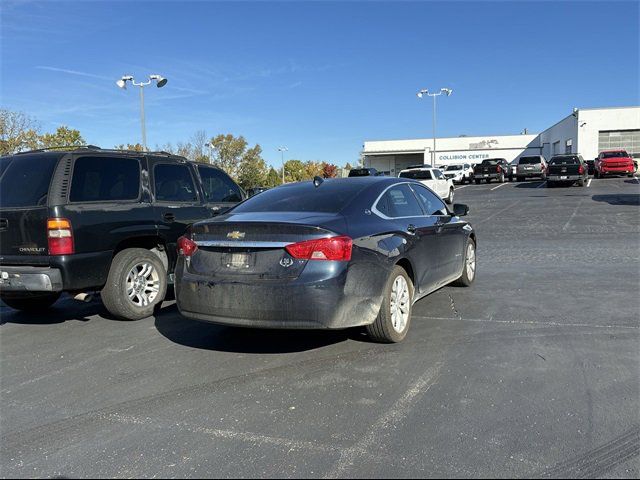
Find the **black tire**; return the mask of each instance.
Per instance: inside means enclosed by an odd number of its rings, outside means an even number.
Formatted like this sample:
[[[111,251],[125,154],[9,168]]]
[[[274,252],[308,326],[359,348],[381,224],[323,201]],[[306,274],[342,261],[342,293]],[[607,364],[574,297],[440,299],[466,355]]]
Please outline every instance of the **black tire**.
[[[501,183],[505,183],[505,178],[504,174],[501,174],[499,178],[499,182]]]
[[[475,184],[478,185],[482,182],[481,181],[480,179],[475,179]]]
[[[7,306],[20,311],[37,313],[45,311],[55,303],[59,298],[61,294],[60,292],[53,293],[33,294],[25,296],[10,296],[2,295],[0,298]]]
[[[476,247],[475,241],[470,237],[469,237],[465,246],[464,255],[464,260],[463,273],[458,279],[453,282],[453,285],[457,286],[468,287],[473,283],[477,275]],[[470,246],[473,251],[473,268],[471,273],[467,267],[467,260]]]
[[[595,170],[594,173],[594,177],[595,179],[599,179],[600,178],[600,174],[599,171]]]
[[[138,320],[152,315],[156,306],[162,302],[166,294],[167,286],[167,273],[163,262],[159,256],[148,250],[140,248],[130,248],[120,252],[113,258],[107,281],[101,293],[103,304],[110,313],[119,319],[130,320]],[[133,269],[144,263],[149,265],[156,271],[158,290],[154,298],[144,304],[142,295],[136,297],[138,301],[130,298],[127,292],[127,278]]]
[[[517,177],[517,182],[522,182],[524,179],[524,177],[520,176]]]
[[[579,187],[584,187],[585,185],[585,183],[584,179],[579,179],[577,183]]]
[[[390,275],[386,285],[382,304],[376,320],[371,324],[366,326],[366,332],[372,340],[385,343],[396,343],[401,341],[405,338],[410,326],[412,305],[414,294],[414,286],[406,271],[401,267],[395,266]],[[403,277],[408,287],[409,300],[408,301],[408,318],[404,327],[399,333],[393,326],[393,320],[391,310],[391,302],[392,290],[395,282],[398,277]]]
[[[445,203],[450,204],[454,203],[453,202],[454,196],[454,190],[455,189],[451,188],[449,189],[449,193],[446,199],[445,198]]]
[[[546,188],[554,188],[555,186],[555,182],[549,181],[547,181],[546,186]]]
[[[627,175],[629,178],[633,178],[634,176],[634,174],[629,174]]]
[[[544,173],[541,177],[542,182],[543,181],[546,181],[547,179],[546,173],[545,175]]]

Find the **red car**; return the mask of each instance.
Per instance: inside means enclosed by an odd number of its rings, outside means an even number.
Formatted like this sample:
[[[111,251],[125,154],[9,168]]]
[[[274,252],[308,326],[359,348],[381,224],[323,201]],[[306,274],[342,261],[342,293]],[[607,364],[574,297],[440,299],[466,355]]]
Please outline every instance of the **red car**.
[[[626,174],[631,177],[633,175],[635,168],[634,162],[630,155],[625,150],[611,150],[601,152],[595,161],[595,178],[601,178],[607,175],[614,174]]]

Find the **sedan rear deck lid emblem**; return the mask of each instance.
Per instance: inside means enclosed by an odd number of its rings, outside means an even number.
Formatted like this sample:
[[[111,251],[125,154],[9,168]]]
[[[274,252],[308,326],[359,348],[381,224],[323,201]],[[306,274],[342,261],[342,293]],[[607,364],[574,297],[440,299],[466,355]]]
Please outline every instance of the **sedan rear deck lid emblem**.
[[[234,231],[227,233],[227,238],[238,240],[239,239],[243,239],[245,236],[245,232]]]

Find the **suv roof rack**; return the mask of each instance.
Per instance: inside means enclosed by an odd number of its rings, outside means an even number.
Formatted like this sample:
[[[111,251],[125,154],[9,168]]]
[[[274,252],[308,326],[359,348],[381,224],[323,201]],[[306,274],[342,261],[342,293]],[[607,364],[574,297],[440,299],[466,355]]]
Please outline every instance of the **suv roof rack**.
[[[111,152],[121,154],[144,154],[161,156],[174,157],[186,162],[188,160],[183,156],[160,150],[160,151],[141,151],[125,149],[103,149],[100,147],[93,145],[70,145],[68,146],[55,146],[18,152],[14,154],[16,155],[38,153],[49,152],[47,151],[66,150],[72,151],[83,150],[96,150],[102,152]]]
[[[97,150],[101,150],[101,148],[97,146],[91,145],[68,145],[66,146],[55,146],[18,152],[14,154],[16,155],[34,153],[44,152],[56,150],[75,150],[80,149]]]

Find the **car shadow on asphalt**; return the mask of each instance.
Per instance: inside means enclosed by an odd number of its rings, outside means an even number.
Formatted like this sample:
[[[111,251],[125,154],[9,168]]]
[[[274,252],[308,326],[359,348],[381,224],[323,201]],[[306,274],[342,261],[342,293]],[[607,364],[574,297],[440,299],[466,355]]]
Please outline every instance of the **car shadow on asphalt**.
[[[593,201],[609,203],[611,205],[625,205],[640,206],[640,194],[611,194],[607,195],[593,195],[592,197]]]
[[[68,321],[75,321],[88,322],[92,316],[97,315],[109,317],[101,302],[94,301],[86,304],[77,302],[71,299],[61,299],[46,311],[36,313],[32,312],[24,312],[12,309],[4,305],[0,306],[0,325],[6,324],[39,325],[59,324]]]
[[[540,186],[543,182],[542,180],[531,180],[533,181],[529,181],[519,182],[515,183],[515,188],[523,188],[528,189],[535,188],[539,188]]]
[[[260,329],[237,327],[230,327],[192,320],[181,316],[178,312],[176,305],[172,305],[163,308],[161,312],[155,316],[155,326],[159,333],[171,341],[184,346],[200,349],[234,353],[265,354],[272,354],[291,353],[312,350],[351,340],[369,342],[368,337],[359,329],[336,330],[332,331],[311,330]]]

